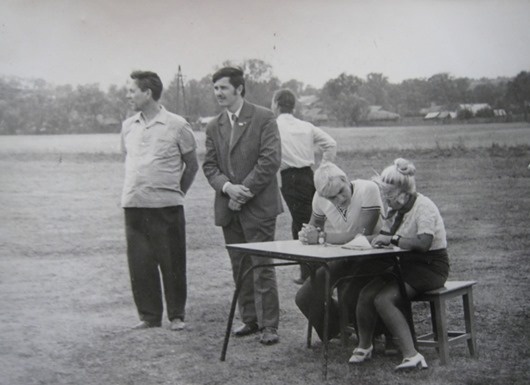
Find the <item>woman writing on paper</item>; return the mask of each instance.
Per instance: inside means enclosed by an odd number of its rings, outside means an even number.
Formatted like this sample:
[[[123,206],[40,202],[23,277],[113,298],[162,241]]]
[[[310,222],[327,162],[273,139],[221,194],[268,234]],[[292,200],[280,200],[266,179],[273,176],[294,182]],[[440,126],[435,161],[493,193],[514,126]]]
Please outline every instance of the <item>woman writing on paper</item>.
[[[324,231],[326,238],[324,242],[334,244],[343,244],[350,241],[358,234],[370,235],[378,232],[381,226],[380,215],[382,205],[380,193],[377,185],[371,181],[358,179],[350,181],[342,170],[333,163],[325,162],[315,171],[314,180],[316,191],[312,204],[312,214],[309,224],[305,225],[299,234],[299,240],[306,244],[317,244],[319,231]],[[321,339],[323,335],[325,273],[322,268],[316,271],[315,280],[307,279],[297,293],[296,298],[296,303],[302,312],[310,321]],[[354,262],[334,262],[329,265],[332,285],[341,277],[355,273],[358,264]],[[340,330],[337,304],[333,301],[330,305],[330,313],[328,335],[330,339],[337,336]],[[369,281],[365,279],[359,279],[352,283],[345,298],[349,299],[350,310],[354,310],[359,290]],[[385,262],[380,264],[374,263],[369,265],[376,271],[384,270],[389,264]]]
[[[401,269],[408,297],[412,298],[420,293],[442,287],[448,277],[449,267],[445,227],[437,207],[428,197],[416,192],[415,176],[415,166],[410,161],[400,158],[382,172],[375,180],[380,187],[381,193],[389,209],[381,232],[371,240],[374,247],[384,247],[390,245],[396,245],[403,249],[414,251],[413,255],[401,258]],[[356,312],[359,337],[359,342],[350,359],[349,363],[359,363],[371,358],[373,348],[372,339],[374,332],[373,322],[380,316],[392,335],[396,338],[404,359],[395,369],[400,370],[418,367],[427,368],[424,357],[416,351],[408,323],[400,307],[403,299],[400,293],[398,284],[394,277],[384,275],[375,278],[363,288],[359,297]]]

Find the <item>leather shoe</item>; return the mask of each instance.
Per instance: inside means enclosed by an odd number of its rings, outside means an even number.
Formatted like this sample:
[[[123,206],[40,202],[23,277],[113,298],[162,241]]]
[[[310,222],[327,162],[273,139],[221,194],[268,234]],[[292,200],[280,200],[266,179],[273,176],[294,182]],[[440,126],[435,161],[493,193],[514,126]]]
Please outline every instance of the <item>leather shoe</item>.
[[[177,318],[173,320],[172,320],[170,324],[170,330],[175,331],[179,331],[184,330],[186,325],[181,318]]]
[[[271,345],[276,343],[279,342],[279,337],[275,328],[267,327],[265,327],[262,332],[261,338],[260,339],[260,343],[264,344],[265,345]]]
[[[244,324],[241,326],[235,329],[233,333],[236,337],[241,337],[253,334],[258,332],[259,328],[257,324],[255,323],[252,323],[248,324]]]
[[[131,328],[134,330],[146,329],[150,328],[159,327],[161,326],[161,323],[150,322],[146,321],[142,321],[140,322]]]

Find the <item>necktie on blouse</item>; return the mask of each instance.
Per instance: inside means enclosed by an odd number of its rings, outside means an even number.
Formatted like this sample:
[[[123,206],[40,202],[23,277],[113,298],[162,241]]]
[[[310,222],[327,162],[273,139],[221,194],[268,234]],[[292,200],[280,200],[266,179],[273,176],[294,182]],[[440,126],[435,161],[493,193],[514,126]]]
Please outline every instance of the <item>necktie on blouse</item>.
[[[413,194],[409,200],[401,209],[397,210],[391,210],[389,213],[388,218],[390,218],[395,215],[394,221],[391,227],[390,231],[390,235],[394,235],[397,231],[402,223],[404,215],[411,210],[414,205],[415,201],[417,197],[417,194]]]

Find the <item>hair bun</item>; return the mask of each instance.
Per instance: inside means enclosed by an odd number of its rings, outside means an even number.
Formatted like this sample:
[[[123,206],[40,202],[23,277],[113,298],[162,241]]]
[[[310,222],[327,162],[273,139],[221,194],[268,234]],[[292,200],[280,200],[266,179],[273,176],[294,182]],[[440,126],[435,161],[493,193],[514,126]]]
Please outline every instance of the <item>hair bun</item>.
[[[413,163],[403,158],[399,158],[394,161],[394,164],[398,172],[406,176],[414,176],[416,171],[415,167]]]

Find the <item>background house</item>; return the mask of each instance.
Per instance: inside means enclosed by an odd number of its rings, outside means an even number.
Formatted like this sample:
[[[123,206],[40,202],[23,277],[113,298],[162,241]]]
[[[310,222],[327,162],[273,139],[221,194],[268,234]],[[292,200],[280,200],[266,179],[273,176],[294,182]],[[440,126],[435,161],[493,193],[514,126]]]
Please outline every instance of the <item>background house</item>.
[[[302,119],[310,122],[317,126],[330,124],[330,119],[326,112],[320,99],[317,95],[306,95],[299,97],[297,105],[297,113]]]
[[[476,116],[479,111],[484,110],[492,110],[491,106],[487,103],[468,103],[464,104],[459,104],[457,108],[457,111],[467,110],[467,111],[471,112],[473,116]]]
[[[384,110],[383,110],[382,106],[372,105],[368,107],[367,115],[361,120],[366,121],[396,121],[400,119],[400,115],[396,113]]]

